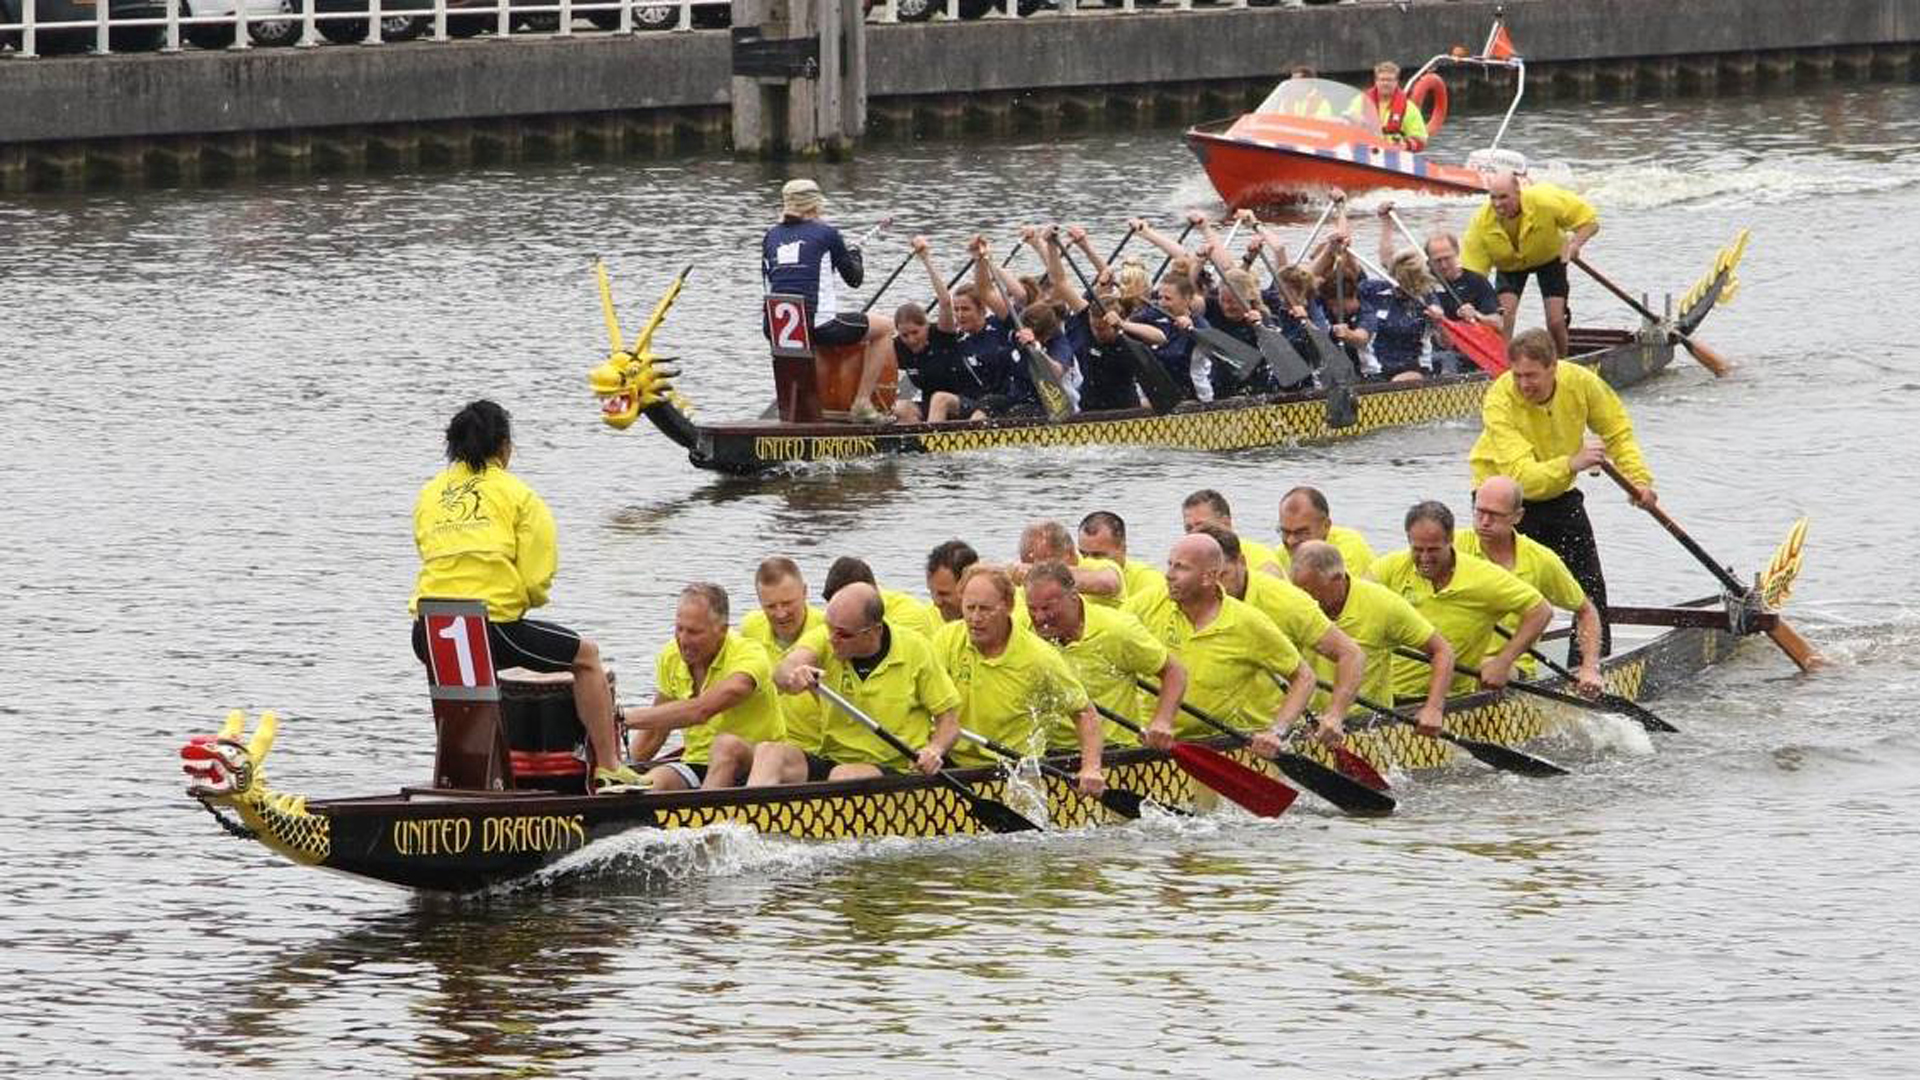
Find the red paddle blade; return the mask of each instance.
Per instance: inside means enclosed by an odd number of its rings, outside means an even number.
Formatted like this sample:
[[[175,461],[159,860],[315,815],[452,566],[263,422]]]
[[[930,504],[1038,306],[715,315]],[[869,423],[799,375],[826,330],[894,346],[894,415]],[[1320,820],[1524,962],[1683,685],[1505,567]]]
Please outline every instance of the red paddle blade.
[[[1490,326],[1454,319],[1443,319],[1442,323],[1455,348],[1492,377],[1507,371],[1506,342],[1499,332]]]
[[[1171,754],[1179,766],[1204,784],[1257,816],[1276,817],[1288,809],[1299,794],[1297,790],[1208,748],[1189,743],[1175,743]]]
[[[1377,791],[1385,792],[1389,790],[1390,785],[1365,759],[1342,746],[1333,748],[1333,755],[1338,769],[1343,775]]]

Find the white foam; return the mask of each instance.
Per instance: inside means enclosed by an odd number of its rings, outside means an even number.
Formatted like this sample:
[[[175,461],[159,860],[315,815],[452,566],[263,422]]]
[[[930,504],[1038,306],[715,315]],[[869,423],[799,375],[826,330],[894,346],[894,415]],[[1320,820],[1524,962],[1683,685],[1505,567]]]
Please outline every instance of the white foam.
[[[1638,757],[1650,756],[1656,751],[1649,734],[1640,722],[1624,715],[1582,709],[1568,729],[1575,739],[1595,753],[1618,753]]]
[[[1920,182],[1920,170],[1901,164],[1885,164],[1870,172],[1839,170],[1827,161],[1785,159],[1736,167],[1691,166],[1679,167],[1654,163],[1626,164],[1585,169],[1571,186],[1602,210],[1642,210],[1683,205],[1728,207],[1786,203],[1836,195],[1855,195],[1891,191]]]

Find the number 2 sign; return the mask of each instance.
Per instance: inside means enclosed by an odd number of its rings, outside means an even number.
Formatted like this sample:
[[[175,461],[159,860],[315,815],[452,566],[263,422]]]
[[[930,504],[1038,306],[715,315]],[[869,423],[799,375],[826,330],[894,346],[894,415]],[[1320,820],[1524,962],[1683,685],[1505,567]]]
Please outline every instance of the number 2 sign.
[[[805,303],[801,297],[789,294],[770,294],[764,299],[768,331],[772,346],[772,354],[776,357],[809,358],[813,355]]]

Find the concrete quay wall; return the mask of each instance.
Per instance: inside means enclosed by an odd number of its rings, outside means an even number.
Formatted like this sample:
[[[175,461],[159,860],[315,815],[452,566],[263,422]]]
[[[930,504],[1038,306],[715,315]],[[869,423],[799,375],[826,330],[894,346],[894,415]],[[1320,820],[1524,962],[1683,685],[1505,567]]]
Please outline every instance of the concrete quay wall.
[[[1914,0],[1504,0],[1417,0],[1411,3],[1227,9],[869,26],[868,35],[869,137],[879,138],[1184,121],[1231,114],[1258,100],[1288,65],[1305,62],[1329,74],[1362,72],[1381,56],[1412,64],[1457,43],[1477,50],[1499,6],[1529,64],[1529,97],[1631,96],[1724,90],[1821,78],[1914,78],[1920,7]],[[727,33],[712,31],[156,54],[0,60],[0,188],[65,187],[120,180],[192,181],[201,177],[484,160],[665,153],[726,147],[730,64]],[[1507,92],[1479,78],[1456,83],[1455,103],[1503,105]]]

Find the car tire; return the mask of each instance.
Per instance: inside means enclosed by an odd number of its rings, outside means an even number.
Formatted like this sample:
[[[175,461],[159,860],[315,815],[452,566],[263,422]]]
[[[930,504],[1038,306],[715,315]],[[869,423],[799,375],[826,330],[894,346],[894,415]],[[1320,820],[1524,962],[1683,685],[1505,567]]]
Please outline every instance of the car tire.
[[[635,30],[654,31],[670,30],[677,26],[679,17],[679,8],[677,4],[658,3],[656,4],[636,4],[633,9],[633,26]]]
[[[522,30],[535,33],[554,33],[559,29],[560,21],[558,12],[544,12],[517,16],[513,18],[512,29],[518,31]],[[594,14],[616,14],[598,12]]]
[[[944,10],[943,0],[896,0],[896,18],[902,22],[925,22]]]
[[[249,40],[256,46],[271,48],[288,47],[298,43],[302,34],[301,16],[303,12],[302,0],[281,0],[279,7],[279,17],[264,17],[250,20],[248,27]]]

